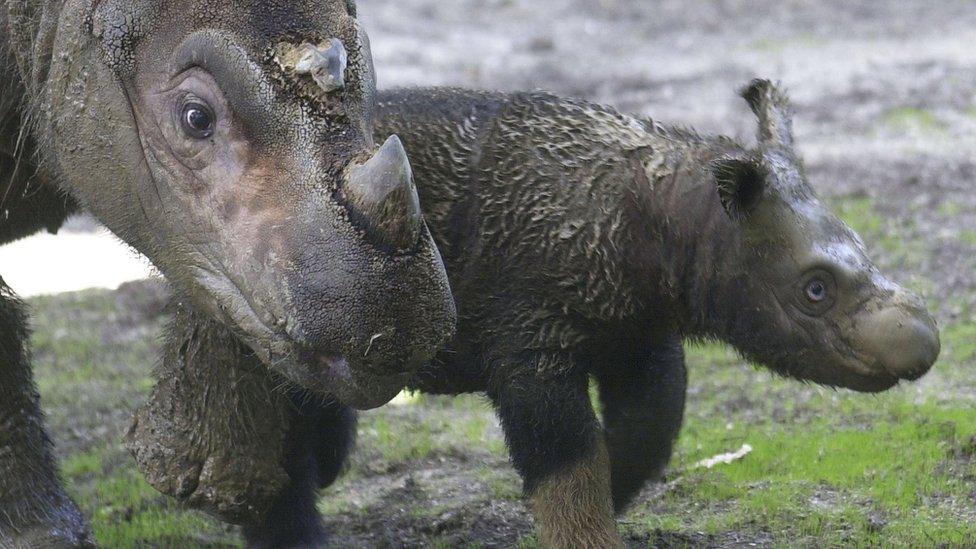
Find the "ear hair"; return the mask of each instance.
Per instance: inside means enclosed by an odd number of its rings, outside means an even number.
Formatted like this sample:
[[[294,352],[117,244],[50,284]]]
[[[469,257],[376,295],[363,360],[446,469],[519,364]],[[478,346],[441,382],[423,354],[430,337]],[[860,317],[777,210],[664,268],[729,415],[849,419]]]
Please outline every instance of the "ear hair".
[[[758,137],[760,143],[792,147],[793,143],[792,123],[793,109],[785,92],[779,89],[777,85],[768,80],[762,79],[756,79],[740,91],[740,95],[744,98],[759,120]]]
[[[767,173],[765,168],[754,160],[746,158],[726,156],[718,159],[710,163],[709,170],[714,178],[721,203],[729,216],[734,220],[740,219],[749,213],[758,203],[765,189]]]

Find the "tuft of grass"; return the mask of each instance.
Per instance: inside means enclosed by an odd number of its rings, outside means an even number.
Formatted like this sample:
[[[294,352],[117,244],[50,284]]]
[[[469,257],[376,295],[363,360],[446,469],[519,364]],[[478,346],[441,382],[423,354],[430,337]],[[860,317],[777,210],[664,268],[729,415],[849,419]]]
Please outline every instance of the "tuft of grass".
[[[396,422],[381,414],[373,414],[368,416],[361,426],[359,436],[363,445],[368,445],[380,454],[385,461],[392,463],[398,463],[413,460],[429,458],[433,448],[431,425],[421,422],[406,425]]]

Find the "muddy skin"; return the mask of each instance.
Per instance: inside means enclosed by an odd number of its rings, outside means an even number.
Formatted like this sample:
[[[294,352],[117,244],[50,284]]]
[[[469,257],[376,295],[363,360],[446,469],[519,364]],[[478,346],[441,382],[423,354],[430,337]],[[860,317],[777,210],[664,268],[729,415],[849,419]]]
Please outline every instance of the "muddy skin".
[[[157,0],[0,0],[0,244],[43,230],[56,231],[68,214],[82,207],[154,263],[189,307],[226,328],[284,383],[310,395],[364,408],[386,403],[453,332],[455,311],[443,265],[422,218],[406,153],[396,136],[372,137],[375,85],[368,41],[350,0],[161,1]],[[2,341],[0,420],[0,546],[34,543],[79,545],[91,542],[86,525],[59,485],[24,347],[27,329],[22,307],[5,287],[0,294]],[[290,63],[298,51],[312,54],[296,66]]]
[[[377,132],[402,135],[413,164],[431,231],[443,253],[459,309],[458,336],[410,383],[413,388],[435,393],[486,392],[500,416],[514,465],[522,477],[543,542],[555,547],[604,547],[622,544],[611,517],[625,508],[642,486],[663,471],[682,420],[686,383],[682,339],[714,339],[729,343],[750,360],[797,379],[873,393],[922,376],[940,353],[937,327],[918,299],[883,276],[867,257],[860,239],[820,202],[805,179],[790,129],[790,109],[785,95],[769,82],[757,80],[741,92],[758,117],[758,145],[750,148],[733,141],[624,116],[608,108],[538,93],[509,95],[451,90],[403,90],[381,94]],[[605,420],[601,426],[589,400],[588,381],[596,378]]]
[[[173,316],[165,334],[162,361],[155,373],[159,381],[146,404],[137,413],[124,441],[147,479],[155,488],[192,508],[202,510],[226,522],[242,525],[248,547],[304,547],[325,545],[327,536],[315,505],[319,490],[331,484],[343,469],[354,440],[356,417],[354,410],[334,400],[291,388],[266,369],[260,359],[226,327],[174,300],[169,306]]]

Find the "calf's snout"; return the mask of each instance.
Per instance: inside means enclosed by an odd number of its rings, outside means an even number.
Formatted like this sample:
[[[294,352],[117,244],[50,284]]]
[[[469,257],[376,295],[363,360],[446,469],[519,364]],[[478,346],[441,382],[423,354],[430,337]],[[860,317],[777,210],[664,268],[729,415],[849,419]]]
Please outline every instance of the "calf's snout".
[[[922,306],[915,297],[900,290],[896,295],[891,304],[869,314],[861,324],[863,341],[871,354],[877,358],[880,367],[892,376],[902,379],[915,380],[925,374],[935,363],[939,355],[941,347],[938,329],[933,318]]]

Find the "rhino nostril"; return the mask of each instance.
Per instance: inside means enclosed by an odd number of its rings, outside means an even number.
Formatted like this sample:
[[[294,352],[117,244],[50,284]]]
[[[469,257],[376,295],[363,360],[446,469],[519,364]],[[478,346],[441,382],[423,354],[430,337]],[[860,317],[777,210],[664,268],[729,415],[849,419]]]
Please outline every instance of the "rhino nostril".
[[[378,243],[396,249],[403,249],[413,246],[419,237],[421,226],[421,213],[418,196],[409,161],[400,139],[395,135],[390,137],[370,159],[362,164],[353,165],[349,170],[345,189],[345,195],[350,205],[366,225],[367,234]]]

